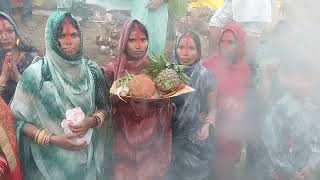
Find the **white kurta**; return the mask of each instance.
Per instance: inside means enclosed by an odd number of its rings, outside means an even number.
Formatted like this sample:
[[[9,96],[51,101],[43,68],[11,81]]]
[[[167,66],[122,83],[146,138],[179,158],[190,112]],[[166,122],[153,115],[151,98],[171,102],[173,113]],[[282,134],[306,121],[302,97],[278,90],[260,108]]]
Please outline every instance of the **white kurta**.
[[[272,16],[272,0],[229,0],[227,1],[232,1],[233,20],[237,22],[271,22]]]

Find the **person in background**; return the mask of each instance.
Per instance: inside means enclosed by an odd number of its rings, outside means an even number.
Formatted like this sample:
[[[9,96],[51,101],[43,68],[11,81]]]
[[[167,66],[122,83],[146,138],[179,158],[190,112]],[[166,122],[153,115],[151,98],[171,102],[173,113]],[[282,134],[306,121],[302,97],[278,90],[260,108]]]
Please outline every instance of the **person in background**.
[[[269,171],[268,172],[266,179],[279,180],[288,180],[286,179],[301,180],[318,179],[320,163],[320,134],[319,132],[320,128],[318,120],[320,107],[317,101],[315,100],[317,95],[316,93],[314,73],[310,71],[305,71],[305,69],[309,69],[305,63],[299,63],[299,65],[295,64],[296,65],[291,64],[286,67],[282,67],[280,71],[280,81],[284,88],[284,93],[278,101],[274,102],[268,114],[265,118],[263,125],[261,136],[262,141],[265,146],[267,151],[266,155],[269,159],[267,168],[263,168]]]
[[[18,158],[16,137],[14,127],[14,119],[13,114],[8,105],[4,102],[2,98],[0,96],[0,180],[22,180],[21,174],[20,171],[20,163]]]
[[[148,53],[154,52],[157,53],[164,53],[166,41],[167,34],[168,14],[168,4],[166,0],[132,0],[131,18],[139,20],[139,21],[147,27],[149,35],[149,40]]]
[[[246,33],[246,37],[245,60],[251,61],[255,59],[255,54],[256,48],[259,42],[259,39],[263,31],[266,24],[272,21],[272,0],[258,0],[260,1],[252,0],[225,0],[224,5],[220,8],[217,11],[211,19],[209,23],[209,38],[210,50],[214,53],[218,51],[219,41],[221,37],[221,32],[224,27],[233,22],[239,24]]]
[[[213,147],[213,133],[212,129],[215,125],[216,111],[216,98],[217,94],[216,87],[216,82],[215,78],[210,71],[205,68],[200,64],[201,52],[201,44],[199,36],[193,32],[186,32],[177,39],[176,46],[174,50],[174,58],[179,64],[187,66],[185,74],[190,77],[189,85],[197,91],[173,98],[176,106],[176,111],[174,114],[172,122],[173,134],[173,153],[172,167],[170,173],[170,180],[209,180],[209,160],[211,160]]]
[[[217,100],[216,132],[215,155],[212,161],[213,175],[218,180],[233,180],[235,177],[235,168],[240,160],[241,154],[246,133],[246,125],[245,114],[246,108],[245,104],[246,96],[250,87],[251,77],[251,71],[249,65],[244,62],[245,35],[240,26],[232,24],[225,27],[219,44],[219,52],[203,62],[203,65],[210,70],[217,79],[218,83]]]
[[[99,66],[94,62],[88,59],[83,58],[83,41],[82,34],[79,23],[70,13],[57,11],[48,18],[45,34],[45,41],[46,53],[43,59],[29,66],[23,74],[17,86],[15,94],[10,107],[14,114],[15,121],[14,124],[18,141],[18,150],[22,168],[22,174],[24,179],[31,180],[80,180],[97,180],[110,178],[104,175],[106,164],[112,165],[111,159],[106,160],[105,147],[113,147],[106,141],[107,135],[107,127],[111,106],[107,92],[108,92],[106,84]],[[84,116],[78,123],[70,122],[71,119],[67,119],[67,110],[78,108],[77,113],[73,116]],[[75,139],[85,136],[89,130],[93,133],[89,140]],[[70,129],[70,133],[66,132],[62,122],[66,122],[67,127]]]
[[[22,23],[30,29],[32,30],[36,26],[32,21],[32,0],[22,0],[23,2],[23,8],[21,15],[21,19]],[[0,10],[10,15],[11,17],[13,14],[13,12],[11,4],[11,0],[1,0],[0,3]]]
[[[37,50],[29,44],[29,43],[21,34],[15,23],[9,15],[0,11],[0,73],[1,71],[0,78],[0,94],[5,102],[8,104],[11,100],[14,94],[17,84],[20,79],[21,75],[30,64],[40,58],[38,55]]]

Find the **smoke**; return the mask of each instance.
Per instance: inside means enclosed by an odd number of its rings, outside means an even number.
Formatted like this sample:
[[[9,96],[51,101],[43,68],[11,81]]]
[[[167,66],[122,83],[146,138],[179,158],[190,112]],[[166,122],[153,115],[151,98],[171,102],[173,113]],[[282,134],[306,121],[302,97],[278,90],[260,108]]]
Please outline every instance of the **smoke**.
[[[319,21],[320,17],[320,1],[312,0],[292,0],[284,7],[286,18],[275,24],[264,38],[263,49],[263,54],[261,59],[257,62],[260,66],[255,75],[258,79],[258,83],[252,87],[248,93],[247,101],[246,130],[246,136],[237,138],[246,139],[246,145],[241,152],[241,157],[239,162],[235,163],[235,174],[238,179],[251,180],[260,180],[270,177],[273,171],[278,171],[290,177],[294,176],[295,171],[300,171],[305,164],[295,166],[286,160],[273,158],[270,157],[273,152],[281,152],[281,148],[274,145],[281,137],[276,136],[272,128],[279,127],[279,125],[270,120],[272,113],[274,120],[288,123],[281,127],[289,127],[294,123],[279,115],[273,110],[279,108],[274,105],[280,102],[286,95],[290,94],[294,100],[287,101],[286,108],[291,108],[297,104],[304,106],[305,99],[312,98],[311,102],[315,108],[320,102],[320,98],[317,93],[320,85],[318,77],[320,68],[318,60],[320,60],[320,53],[319,46],[320,38],[319,33],[320,25]],[[313,111],[300,110],[296,112],[303,114],[307,114],[307,119],[304,123],[314,123],[313,121],[318,118]],[[193,28],[201,32],[206,27],[201,20],[194,22]],[[298,134],[308,134],[311,129],[302,129],[309,127],[304,124],[301,128],[296,129]],[[88,0],[88,2],[97,3],[106,7],[107,3],[100,0]],[[300,120],[296,113],[292,118]],[[208,46],[203,43],[203,47]],[[320,134],[314,134],[320,137]],[[316,107],[315,111],[319,111]],[[206,20],[210,18],[205,17]],[[283,164],[286,162],[290,164]]]
[[[241,173],[246,175],[238,178],[249,180],[261,180],[272,175],[279,175],[284,176],[288,179],[292,178],[312,161],[319,163],[318,155],[315,149],[310,146],[318,143],[312,143],[312,139],[319,139],[320,135],[318,127],[316,119],[318,118],[320,98],[318,93],[319,87],[319,81],[318,77],[320,68],[318,61],[320,57],[319,44],[320,36],[318,35],[320,24],[318,23],[320,16],[319,6],[320,2],[313,0],[291,0],[285,7],[286,18],[275,24],[264,40],[264,49],[260,64],[261,83],[257,89],[252,89],[249,95],[248,112],[248,132],[246,153],[246,169]],[[285,131],[289,131],[288,135],[293,136],[294,141],[292,150],[290,150],[291,143],[289,139],[284,137]],[[308,154],[304,159],[304,153]]]

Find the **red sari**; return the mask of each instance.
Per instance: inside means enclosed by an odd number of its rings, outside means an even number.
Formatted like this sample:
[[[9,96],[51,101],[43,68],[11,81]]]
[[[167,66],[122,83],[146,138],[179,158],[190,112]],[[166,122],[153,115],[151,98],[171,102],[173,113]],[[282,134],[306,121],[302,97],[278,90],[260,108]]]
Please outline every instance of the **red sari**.
[[[112,117],[114,124],[114,150],[115,160],[113,168],[113,180],[163,180],[171,160],[171,145],[172,141],[171,128],[171,121],[172,109],[171,100],[165,100],[153,102],[140,102],[131,100],[127,103],[120,101],[112,100],[112,105],[113,112]],[[130,21],[124,26],[119,46],[118,57],[111,63],[104,66],[105,77],[112,82],[120,78],[124,73],[128,72],[136,74],[139,74],[144,67],[149,64],[149,59],[145,57],[137,61],[127,61],[127,57],[125,50],[129,34],[133,21]]]
[[[225,60],[222,59],[219,54],[214,55],[213,57],[203,62],[203,65],[211,71],[216,77],[218,81],[218,95],[217,99],[218,103],[216,136],[217,140],[215,147],[215,157],[212,163],[213,173],[217,180],[233,180],[234,165],[240,160],[241,151],[245,133],[245,125],[244,116],[245,106],[244,99],[250,84],[251,73],[249,65],[246,64],[243,59],[244,55],[244,39],[245,35],[239,26],[233,25],[225,27],[224,32],[230,30],[234,32],[238,44],[237,59],[236,63],[230,64]],[[230,109],[230,104],[237,104],[231,108]]]
[[[20,166],[17,154],[17,149],[16,136],[15,131],[13,127],[13,120],[14,122],[13,114],[10,109],[7,105],[3,100],[4,99],[0,98],[0,145],[6,160],[7,160],[8,167],[10,170],[10,172],[8,176],[8,180],[21,180],[20,167]]]

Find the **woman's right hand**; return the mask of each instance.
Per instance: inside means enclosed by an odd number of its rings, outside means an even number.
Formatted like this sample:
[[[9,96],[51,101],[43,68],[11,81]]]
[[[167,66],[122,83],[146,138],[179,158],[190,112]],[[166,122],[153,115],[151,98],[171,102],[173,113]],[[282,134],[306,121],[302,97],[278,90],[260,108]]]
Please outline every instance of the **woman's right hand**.
[[[10,79],[11,77],[11,75],[9,63],[9,58],[5,58],[4,61],[3,65],[2,66],[2,72],[0,76],[0,84],[1,86],[5,86]]]
[[[87,147],[86,142],[79,143],[75,142],[75,138],[79,137],[79,133],[66,133],[68,134],[54,135],[53,135],[50,141],[50,144],[54,145],[67,150],[76,151],[81,150]]]

